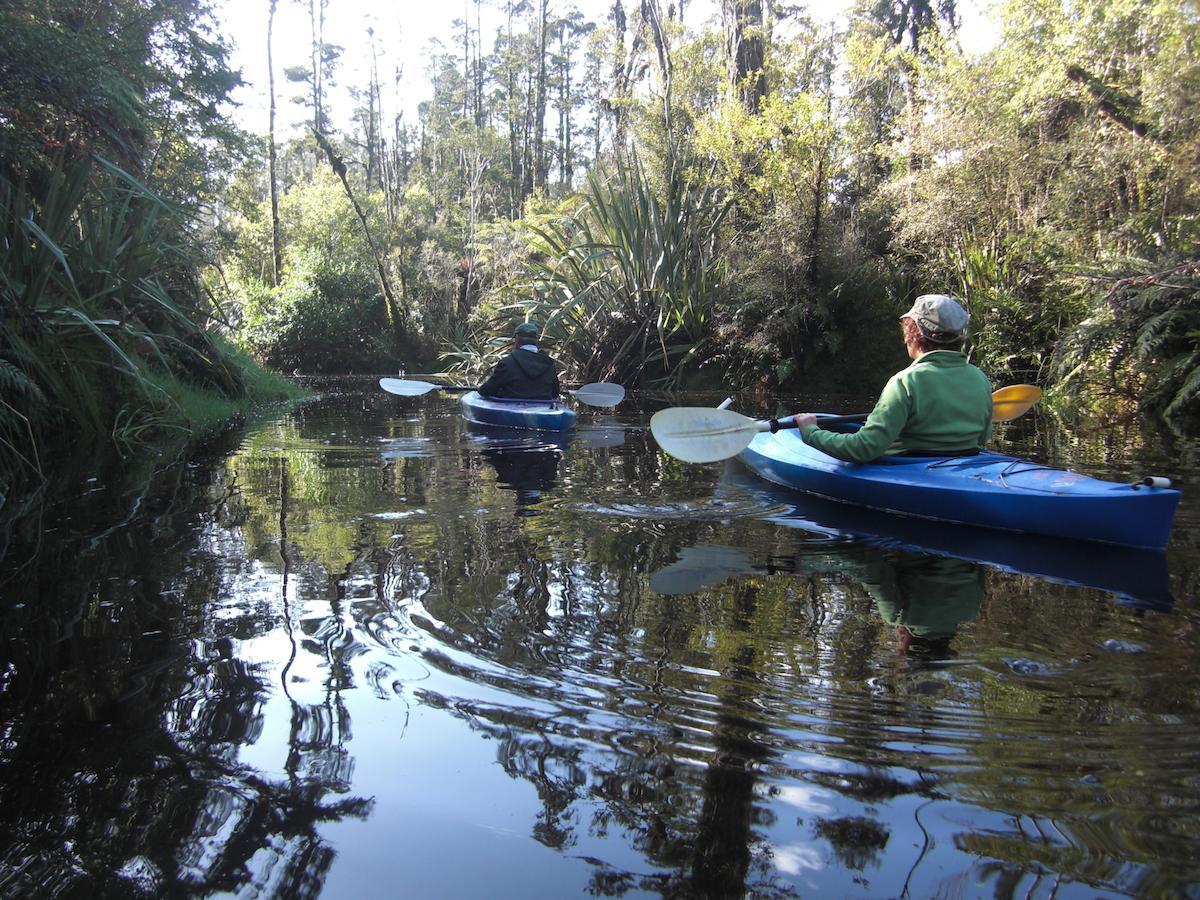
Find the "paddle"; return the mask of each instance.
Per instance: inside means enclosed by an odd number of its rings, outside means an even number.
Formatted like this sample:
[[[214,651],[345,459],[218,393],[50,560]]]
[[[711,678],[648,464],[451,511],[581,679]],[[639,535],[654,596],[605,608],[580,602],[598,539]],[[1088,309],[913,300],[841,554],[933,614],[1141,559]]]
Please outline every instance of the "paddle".
[[[735,576],[756,572],[747,551],[717,544],[682,548],[677,561],[655,572],[650,579],[650,588],[658,593],[666,595],[689,594],[721,583]]]
[[[685,462],[700,463],[714,462],[734,456],[747,447],[756,434],[768,431],[772,433],[795,426],[793,419],[758,421],[726,409],[684,407],[663,409],[651,418],[651,431],[659,445],[669,454]],[[1041,389],[1028,385],[1015,385],[997,390],[993,395],[993,422],[1007,422],[1027,412],[1041,397]],[[825,425],[866,420],[867,415],[823,416],[818,424]]]
[[[603,382],[583,385],[580,389],[564,391],[583,403],[594,406],[614,406],[620,403],[625,395],[625,390],[621,385]],[[381,388],[390,393],[400,396],[420,396],[435,390],[454,392],[466,392],[478,389],[474,387],[437,384],[424,381],[387,378],[380,378],[379,383]]]

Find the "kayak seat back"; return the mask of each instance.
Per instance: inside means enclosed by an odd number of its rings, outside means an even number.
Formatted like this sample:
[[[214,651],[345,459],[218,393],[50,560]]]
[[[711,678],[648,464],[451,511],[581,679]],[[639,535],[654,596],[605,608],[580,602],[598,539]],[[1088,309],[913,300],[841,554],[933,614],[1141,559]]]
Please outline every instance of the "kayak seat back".
[[[967,449],[946,451],[948,450],[941,450],[911,449],[889,455],[909,458],[917,457],[922,458],[958,458],[976,456],[980,454],[981,448],[976,447]]]
[[[529,406],[542,405],[547,405],[554,408],[559,402],[556,398],[524,398],[496,397],[479,394],[480,398],[490,402]]]

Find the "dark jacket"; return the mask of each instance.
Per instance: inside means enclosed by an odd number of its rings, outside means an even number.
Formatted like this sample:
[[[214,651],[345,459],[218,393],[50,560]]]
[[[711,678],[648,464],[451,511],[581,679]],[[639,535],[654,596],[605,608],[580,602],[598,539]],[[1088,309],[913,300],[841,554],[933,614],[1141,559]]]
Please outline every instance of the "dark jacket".
[[[482,396],[504,399],[523,399],[546,400],[559,398],[560,389],[554,360],[548,354],[522,349],[516,349],[498,363],[492,374],[478,390]]]

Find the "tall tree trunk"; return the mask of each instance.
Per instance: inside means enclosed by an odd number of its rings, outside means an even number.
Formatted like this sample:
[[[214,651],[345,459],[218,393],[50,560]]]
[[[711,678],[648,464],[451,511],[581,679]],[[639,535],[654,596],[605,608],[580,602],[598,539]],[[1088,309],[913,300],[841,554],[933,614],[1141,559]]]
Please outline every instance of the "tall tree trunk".
[[[627,22],[621,0],[614,0],[611,17],[614,25],[613,70],[613,93],[615,102],[608,105],[613,118],[613,151],[620,157],[626,149],[629,120],[627,106],[632,93],[632,84],[643,45],[646,21],[639,3],[638,10],[638,22],[632,33],[632,40],[626,54],[625,41]]]
[[[471,94],[474,81],[472,76],[470,54],[470,36],[468,0],[464,0],[463,33],[463,93],[462,116],[464,120],[470,117],[473,104]]]
[[[533,82],[535,78],[535,72],[532,66],[528,69],[526,76],[525,95],[526,101],[524,110],[522,140],[522,188],[520,199],[522,203],[533,191],[535,183],[535,175],[536,161],[533,151],[533,136],[534,124],[532,120],[536,104],[532,99],[535,95],[535,86]]]
[[[557,71],[557,110],[558,114],[557,129],[559,183],[565,183],[566,161],[565,151],[566,145],[564,115],[565,115],[567,67],[565,63],[567,25],[565,20],[559,23],[559,53]]]
[[[722,15],[724,24],[727,68],[729,81],[745,109],[752,113],[757,112],[767,92],[766,79],[763,70],[765,47],[763,0],[722,0]]]
[[[830,154],[830,146],[821,146],[817,165],[813,189],[813,211],[809,239],[808,259],[805,276],[809,285],[815,286],[819,275],[819,266],[820,246],[823,206],[825,200],[827,159]],[[832,77],[834,65],[834,36],[831,30],[830,39],[823,64],[823,87],[826,103],[826,126],[832,129]]]
[[[596,58],[594,70],[589,69],[588,86],[588,93],[592,101],[593,135],[593,152],[591,165],[594,169],[599,165],[602,142],[602,130],[604,119],[604,98],[603,69],[601,59]]]
[[[601,149],[601,135],[603,119],[601,113],[601,107],[597,105],[594,116],[594,140],[592,165],[595,166],[599,164]]]
[[[392,287],[391,280],[387,272],[383,254],[371,231],[365,213],[354,194],[348,181],[346,165],[323,134],[319,132],[314,132],[315,139],[327,157],[332,169],[342,182],[346,194],[359,220],[374,260],[378,285],[384,298],[388,316],[397,344],[401,344],[406,336],[406,317]]]
[[[623,102],[628,93],[628,78],[625,57],[625,37],[627,21],[621,0],[614,0],[611,16],[613,23],[614,40],[613,55],[613,90],[615,102],[608,105],[613,118],[613,150],[619,155],[624,148],[625,130],[625,110]]]
[[[673,68],[667,33],[662,21],[660,6],[658,0],[642,0],[641,9],[643,20],[649,25],[655,45],[662,82],[662,99],[664,127],[667,139],[668,163],[670,171],[674,171],[676,155],[676,145],[673,125],[672,104]]]
[[[374,28],[368,27],[367,31],[369,38],[371,56],[369,77],[368,102],[366,181],[368,192],[374,186],[382,190],[383,186],[382,163],[382,100],[378,74],[377,48],[374,39]]]
[[[272,43],[273,39],[273,23],[278,0],[270,0],[267,35],[267,51],[269,102],[269,185],[271,209],[272,237],[272,258],[273,262],[272,283],[274,287],[278,287],[281,281],[282,273],[281,244],[278,199],[277,154],[275,135],[276,102],[274,80]]]
[[[318,0],[317,6],[318,10],[317,51],[318,69],[317,86],[318,109],[319,119],[323,130],[328,129],[329,121],[324,109],[324,78],[326,67],[324,33],[324,17],[328,0]]]
[[[534,188],[545,186],[548,169],[544,143],[546,100],[546,53],[549,0],[540,0],[537,49],[537,73],[535,93],[536,99],[535,104],[534,123]]]
[[[898,46],[903,46],[907,37],[909,57],[901,57],[901,65],[905,78],[907,109],[910,124],[918,122],[922,115],[919,88],[919,74],[916,61],[923,55],[922,40],[924,33],[930,29],[937,30],[939,17],[945,21],[952,31],[958,28],[957,3],[953,0],[943,0],[935,5],[929,0],[898,0],[892,12],[892,40]],[[917,153],[909,153],[907,164],[910,172],[920,168],[922,162]]]
[[[481,40],[481,10],[482,0],[475,0],[477,22],[475,33],[476,38],[475,53],[475,123],[477,128],[482,128],[486,125],[485,108],[482,98],[484,91],[484,83]]]
[[[521,155],[518,148],[518,134],[516,88],[516,77],[513,66],[513,19],[514,3],[510,0],[507,4],[507,42],[508,52],[505,66],[507,98],[507,116],[509,131],[510,173],[509,185],[510,191],[510,219],[517,219],[524,194],[523,189],[524,179],[521,167]]]
[[[318,35],[318,18],[317,7],[321,0],[309,0],[310,25],[311,33],[310,61],[311,65],[311,82],[313,102],[313,130],[319,133],[323,132],[321,108],[320,66],[320,43]]]

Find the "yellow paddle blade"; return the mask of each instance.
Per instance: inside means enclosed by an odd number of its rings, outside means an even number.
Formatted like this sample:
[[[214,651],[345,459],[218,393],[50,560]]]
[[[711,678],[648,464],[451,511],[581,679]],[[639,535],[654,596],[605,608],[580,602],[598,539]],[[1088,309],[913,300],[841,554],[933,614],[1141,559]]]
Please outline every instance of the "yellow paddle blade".
[[[1034,406],[1040,399],[1042,395],[1042,390],[1036,386],[1028,385],[1013,385],[999,389],[993,393],[993,407],[992,422],[1008,422],[1022,415]]]

